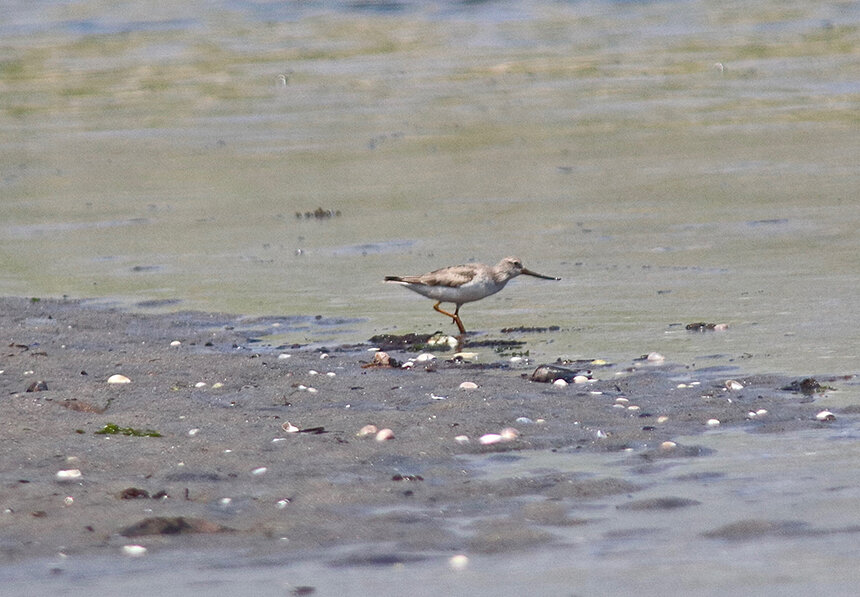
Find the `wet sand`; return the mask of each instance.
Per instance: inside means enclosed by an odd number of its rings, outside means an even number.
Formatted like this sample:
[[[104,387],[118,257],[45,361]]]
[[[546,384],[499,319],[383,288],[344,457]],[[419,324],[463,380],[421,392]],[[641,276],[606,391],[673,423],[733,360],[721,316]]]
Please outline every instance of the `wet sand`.
[[[713,370],[635,360],[593,368],[594,382],[560,387],[527,379],[538,364],[488,356],[489,348],[475,348],[484,358],[478,363],[454,361],[450,351],[412,369],[369,367],[371,344],[319,348],[271,346],[257,340],[276,331],[279,318],[248,318],[210,313],[140,314],[80,302],[7,298],[0,301],[0,326],[4,341],[0,380],[3,395],[0,553],[5,564],[60,554],[73,557],[117,555],[129,544],[145,546],[150,555],[173,550],[240,550],[246,554],[300,560],[314,553],[314,560],[331,566],[392,565],[460,554],[518,554],[557,543],[568,528],[595,523],[592,513],[611,503],[647,517],[654,512],[698,507],[698,501],[674,495],[643,497],[648,470],[711,453],[695,439],[717,428],[760,434],[830,431],[858,409],[833,409],[835,420],[818,420],[830,389],[852,381],[848,378],[817,378],[824,388],[810,393],[781,389],[808,376],[744,376],[741,371]],[[724,524],[709,531],[728,540],[786,531],[767,520],[741,525],[727,512]],[[634,472],[576,470],[578,459],[585,454],[616,453]],[[569,462],[569,468],[545,466],[526,472],[515,463],[535,456]],[[97,434],[110,424],[139,431],[156,431],[161,437]],[[512,426],[520,436],[484,446],[478,438]],[[384,442],[357,433],[367,424],[393,430],[394,438]],[[80,470],[81,477],[61,482],[56,475],[60,470]],[[131,383],[107,384],[112,375],[125,375]],[[389,351],[401,363],[417,353]],[[730,378],[744,387],[733,391],[725,387]],[[478,388],[461,389],[461,382],[474,382]],[[304,431],[286,433],[285,423]]]

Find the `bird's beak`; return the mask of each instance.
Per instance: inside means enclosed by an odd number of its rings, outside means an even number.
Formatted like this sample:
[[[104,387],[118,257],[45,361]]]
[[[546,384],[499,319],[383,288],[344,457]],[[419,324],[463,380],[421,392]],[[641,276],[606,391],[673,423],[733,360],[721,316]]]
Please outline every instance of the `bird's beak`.
[[[524,267],[521,271],[522,274],[528,275],[539,278],[543,279],[552,280],[557,280],[555,281],[561,280],[561,278],[543,275],[529,270]]]

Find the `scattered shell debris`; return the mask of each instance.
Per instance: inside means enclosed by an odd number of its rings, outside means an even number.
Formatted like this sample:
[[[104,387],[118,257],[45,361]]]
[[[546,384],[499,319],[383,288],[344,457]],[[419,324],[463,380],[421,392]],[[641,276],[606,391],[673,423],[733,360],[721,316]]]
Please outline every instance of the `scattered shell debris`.
[[[132,544],[122,546],[122,554],[131,557],[139,557],[145,555],[147,551],[146,547],[139,545],[130,545]]]
[[[78,469],[67,469],[65,470],[61,470],[56,473],[56,479],[59,481],[73,481],[82,478],[82,472]]]
[[[378,442],[383,442],[395,439],[394,433],[390,428],[385,428],[378,431],[374,439]]]
[[[132,382],[129,378],[124,375],[120,374],[114,374],[107,379],[107,383],[112,384],[126,384]]]
[[[836,420],[836,416],[831,411],[827,410],[822,410],[816,414],[815,418],[819,421],[832,421]]]
[[[454,570],[463,570],[468,567],[469,562],[469,558],[465,555],[461,554],[453,555],[449,560],[449,567]]]
[[[375,435],[378,431],[377,427],[373,424],[369,424],[364,426],[360,429],[356,435],[359,437],[365,437],[371,435]]]

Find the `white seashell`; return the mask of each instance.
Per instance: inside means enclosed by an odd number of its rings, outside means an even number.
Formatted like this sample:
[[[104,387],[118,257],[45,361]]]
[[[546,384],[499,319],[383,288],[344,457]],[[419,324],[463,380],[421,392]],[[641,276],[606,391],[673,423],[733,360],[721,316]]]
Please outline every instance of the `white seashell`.
[[[504,441],[512,441],[518,438],[520,434],[518,430],[512,427],[508,427],[501,430],[499,434]]]
[[[108,378],[107,383],[112,384],[124,384],[132,382],[128,377],[120,374],[114,374]]]
[[[706,421],[706,425],[709,426],[715,427],[720,425],[720,421],[718,419],[712,418],[713,419],[709,419]]]
[[[479,386],[475,383],[470,381],[465,381],[467,382],[462,382],[459,386],[460,389],[475,389]]]
[[[578,375],[573,378],[573,383],[578,384],[588,383],[594,380],[585,375]]]
[[[595,436],[600,439],[603,439],[608,437],[608,436],[605,432],[601,430],[597,430],[595,433]]]
[[[287,421],[282,424],[282,429],[288,433],[296,433],[300,431],[300,428],[294,425],[288,421]]]
[[[446,400],[447,398],[446,396],[436,395],[435,394],[431,392],[430,396],[432,400]]]
[[[193,437],[197,435],[199,433],[200,429],[198,428],[191,428],[187,433],[187,434],[189,437]]]
[[[769,412],[765,409],[759,409],[756,411],[756,415],[761,416],[766,414]]]
[[[224,384],[221,382],[217,382],[212,385],[213,390],[214,389],[218,389],[222,387],[223,387]]]
[[[483,435],[479,438],[479,442],[483,445],[490,445],[498,443],[503,441],[503,438],[500,434],[491,433]]]
[[[61,470],[56,473],[56,479],[59,481],[71,481],[79,479],[83,476],[79,469],[68,469],[66,470]]]
[[[458,352],[451,356],[454,358],[458,358],[462,360],[478,360],[479,354],[475,352]]]
[[[384,442],[388,440],[393,440],[395,437],[394,433],[390,428],[385,428],[377,432],[375,439],[378,442]]]
[[[454,570],[464,570],[469,565],[469,560],[467,556],[462,554],[452,556],[449,560],[449,567]]]
[[[454,438],[454,441],[458,443],[459,444],[468,444],[470,441],[468,436],[464,435],[459,435]]]
[[[276,507],[279,509],[283,509],[287,507],[290,503],[290,499],[283,499],[276,502]]]
[[[286,353],[280,353],[277,358],[280,360],[283,360],[291,358],[291,355]]]
[[[411,369],[413,368],[415,363],[412,361],[405,361],[401,366],[402,369],[407,369],[405,370]]]
[[[229,506],[232,502],[232,498],[228,497],[225,497],[220,499],[218,503],[219,503],[220,506],[225,507]]]
[[[627,410],[633,411],[637,411],[641,408],[637,405],[629,405],[628,407],[627,405]]]
[[[553,383],[554,386],[562,387],[566,387],[570,384],[563,379],[559,378],[560,379],[556,379]]]
[[[669,420],[669,417],[664,415],[660,415],[662,416],[658,416],[658,417],[656,420],[657,423],[660,424],[664,423]]]
[[[177,340],[175,340],[171,342],[170,345],[172,347],[180,346],[181,344],[181,342]]]
[[[264,474],[268,471],[267,467],[258,467],[251,471],[251,475],[259,476]]]
[[[652,352],[647,355],[647,361],[652,362],[661,362],[665,360],[665,357],[661,354],[657,352]]]
[[[306,390],[309,393],[314,394],[318,392],[318,391],[316,388],[312,387],[307,387]]]
[[[147,551],[146,547],[139,545],[123,545],[122,548],[122,553],[127,556],[134,557],[139,557],[145,555]]]
[[[728,380],[724,383],[727,390],[734,391],[738,391],[743,389],[744,387],[742,383],[735,380]]]
[[[322,359],[326,359],[331,357],[330,356],[329,353],[321,353],[319,358],[322,360]]]
[[[375,435],[378,431],[377,426],[370,424],[364,426],[358,431],[357,436],[364,437],[370,435]]]
[[[520,424],[533,424],[534,422],[533,420],[527,417],[521,416],[523,417],[518,417],[515,422],[519,423]]]
[[[315,370],[309,370],[307,375],[314,376],[319,374],[319,372]]]
[[[207,384],[208,383],[200,381],[202,382],[198,382],[195,384],[195,388],[201,388],[207,386]]]
[[[336,373],[332,371],[330,371],[326,373],[326,376],[331,378],[336,376]]]
[[[816,419],[819,421],[832,421],[837,420],[835,416],[831,411],[827,410],[823,410],[816,414]]]
[[[537,424],[543,424],[547,421],[543,418],[539,418],[535,420],[536,425]]]
[[[624,397],[617,397],[614,402],[626,404],[630,401],[626,398]]]
[[[671,441],[665,441],[660,444],[660,449],[662,449],[666,450],[675,448],[677,445],[675,442]]]
[[[421,363],[431,361],[436,359],[436,356],[430,353],[423,353],[415,357],[415,361]]]
[[[64,504],[65,506],[69,506],[73,505],[74,501],[74,499],[72,496],[68,496],[64,498]]]
[[[509,359],[509,362],[514,363],[519,363],[523,361],[524,360],[523,357],[518,356],[514,356]]]
[[[612,408],[620,409],[624,409],[626,408],[625,405],[621,404],[614,404],[613,403]]]

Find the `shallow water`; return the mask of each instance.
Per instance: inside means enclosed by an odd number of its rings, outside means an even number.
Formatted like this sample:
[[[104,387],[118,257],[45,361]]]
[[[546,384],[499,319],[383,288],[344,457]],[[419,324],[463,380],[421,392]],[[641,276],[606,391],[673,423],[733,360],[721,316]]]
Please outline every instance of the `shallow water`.
[[[355,342],[378,332],[455,330],[425,299],[379,282],[385,274],[417,273],[470,260],[492,262],[513,253],[535,270],[563,277],[559,284],[518,279],[503,293],[462,309],[468,329],[491,332],[503,327],[559,325],[560,333],[526,336],[532,356],[626,358],[656,349],[676,361],[743,359],[750,371],[856,372],[860,303],[857,299],[860,123],[856,114],[859,4],[757,2],[750,6],[711,2],[459,4],[367,3],[339,10],[333,4],[194,2],[152,13],[144,4],[20,3],[3,29],[1,106],[0,294],[93,297],[127,304],[168,299],[170,307],[243,313],[334,316],[351,321],[334,339]],[[726,334],[689,334],[676,324],[695,320],[730,324]],[[319,221],[296,216],[321,206],[342,215]]]

